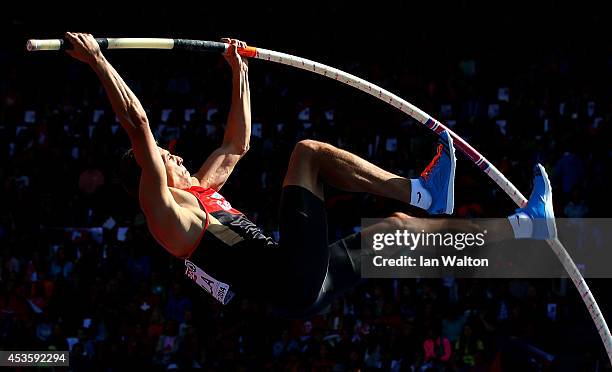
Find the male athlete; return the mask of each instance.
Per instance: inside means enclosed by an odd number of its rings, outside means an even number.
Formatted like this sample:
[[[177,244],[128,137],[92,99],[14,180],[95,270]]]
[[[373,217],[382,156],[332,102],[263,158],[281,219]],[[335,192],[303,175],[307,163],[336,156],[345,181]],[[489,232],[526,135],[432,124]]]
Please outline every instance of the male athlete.
[[[280,238],[278,242],[267,236],[240,212],[232,208],[219,192],[238,162],[249,149],[251,126],[250,98],[247,61],[238,54],[237,48],[246,46],[243,42],[232,39],[222,39],[229,44],[225,57],[232,70],[233,89],[229,114],[222,144],[207,159],[198,171],[192,175],[186,169],[181,158],[157,146],[144,110],[139,101],[101,52],[94,38],[89,34],[68,33],[64,36],[73,45],[68,54],[88,64],[95,72],[104,86],[113,108],[132,145],[122,164],[123,175],[138,181],[132,191],[137,194],[150,231],[157,241],[168,251],[185,262],[187,275],[224,305],[235,295],[266,300],[281,313],[293,317],[312,315],[324,309],[334,296],[350,288],[360,280],[360,234],[355,234],[328,245],[323,185],[328,184],[346,191],[370,193],[402,201],[425,210],[431,214],[452,214],[454,200],[455,152],[452,138],[446,131],[441,133],[437,154],[418,179],[407,179],[388,172],[351,153],[317,141],[307,140],[297,143],[292,153],[282,189],[279,220]],[[556,234],[554,227],[534,223],[536,218],[552,218],[552,196],[548,179],[542,166],[537,165],[534,183],[534,190],[527,206],[508,219],[515,237],[550,238]],[[415,225],[426,229],[431,220],[413,218],[396,212],[374,228],[403,228]]]

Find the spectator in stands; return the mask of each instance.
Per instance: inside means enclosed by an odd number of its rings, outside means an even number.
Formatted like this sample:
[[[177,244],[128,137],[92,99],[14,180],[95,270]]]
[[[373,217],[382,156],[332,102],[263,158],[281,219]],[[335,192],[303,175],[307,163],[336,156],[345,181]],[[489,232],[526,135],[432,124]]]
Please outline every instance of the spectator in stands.
[[[455,342],[454,349],[456,358],[459,362],[459,366],[466,368],[475,367],[478,356],[481,356],[485,348],[482,340],[473,331],[472,326],[468,324],[463,327],[463,332],[459,339]]]
[[[428,368],[432,368],[435,370],[444,370],[448,364],[451,357],[452,349],[450,342],[447,337],[443,336],[437,328],[429,328],[427,331],[425,341],[423,342],[424,358],[424,364],[425,370]]]

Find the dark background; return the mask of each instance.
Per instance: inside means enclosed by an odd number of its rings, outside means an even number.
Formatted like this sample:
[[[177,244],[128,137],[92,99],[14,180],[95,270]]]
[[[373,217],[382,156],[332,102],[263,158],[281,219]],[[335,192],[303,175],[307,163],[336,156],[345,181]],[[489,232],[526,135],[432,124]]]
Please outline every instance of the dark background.
[[[0,348],[6,349],[66,349],[65,338],[79,338],[73,353],[73,368],[89,370],[131,365],[162,369],[173,363],[185,368],[195,360],[207,370],[318,368],[389,370],[391,360],[403,360],[402,368],[425,365],[424,345],[431,332],[450,324],[469,324],[485,346],[482,351],[466,340],[479,361],[470,367],[459,347],[444,367],[462,370],[503,369],[593,370],[608,364],[603,347],[573,284],[556,280],[458,280],[447,286],[444,281],[370,280],[336,304],[331,312],[312,320],[313,331],[304,331],[304,323],[271,319],[263,305],[246,301],[221,308],[182,277],[181,263],[164,252],[146,233],[136,203],[123,193],[116,176],[116,158],[128,144],[122,132],[109,133],[113,115],[103,116],[90,139],[86,131],[93,109],[111,109],[93,73],[64,54],[25,52],[27,38],[57,38],[66,30],[88,32],[100,37],[164,37],[214,40],[227,36],[243,39],[252,45],[301,56],[345,70],[390,90],[443,121],[456,120],[454,130],[491,160],[527,196],[531,187],[531,169],[536,160],[546,165],[554,181],[556,216],[609,217],[612,42],[603,5],[554,1],[491,4],[466,1],[447,3],[437,1],[354,4],[289,4],[283,7],[258,4],[163,4],[150,6],[98,4],[92,9],[16,3],[0,16],[0,173],[3,189],[0,201],[0,244],[2,248]],[[433,155],[434,136],[399,113],[371,97],[310,73],[253,60],[250,67],[254,122],[262,122],[264,137],[257,139],[223,191],[224,197],[270,233],[276,229],[276,210],[280,184],[292,146],[300,138],[317,138],[347,148],[390,170],[414,178]],[[194,170],[218,143],[230,96],[229,70],[220,56],[168,51],[109,51],[106,55],[142,100],[154,128],[159,128],[161,109],[197,108],[192,124],[173,116],[158,139],[166,146],[176,139],[176,149]],[[457,182],[457,215],[502,217],[515,210],[510,200],[474,166],[461,157]],[[378,217],[407,207],[372,197],[329,190],[330,238],[341,237],[360,224],[360,217]],[[100,226],[110,217],[130,229],[126,242],[116,240],[116,229],[105,230],[103,243],[70,238],[63,228]],[[507,133],[500,132],[486,111],[487,104],[497,102],[497,88],[510,88],[510,102],[501,103],[499,118],[507,120]],[[606,318],[612,306],[606,280],[589,280]],[[398,151],[388,152],[383,145],[368,153],[376,138],[398,138]],[[313,128],[304,130],[296,113],[310,106]],[[26,110],[36,110],[36,122],[16,134]],[[91,174],[102,174],[105,181],[92,192],[84,185]],[[552,364],[525,350],[532,345],[556,357]],[[553,321],[546,317],[548,303],[558,304],[558,317]],[[474,60],[476,73],[468,77],[460,65]],[[335,126],[331,127],[322,112],[335,109]],[[443,104],[453,104],[453,115],[445,118],[440,111]],[[205,113],[208,107],[219,107],[219,114],[207,121]],[[216,134],[205,135],[202,124],[217,128]],[[590,117],[585,106],[595,101],[595,113]],[[286,123],[282,134],[274,130],[278,122]],[[324,337],[338,334],[341,341],[332,342]],[[83,327],[82,318],[92,319],[92,326]],[[558,111],[560,102],[566,102],[564,114]]]

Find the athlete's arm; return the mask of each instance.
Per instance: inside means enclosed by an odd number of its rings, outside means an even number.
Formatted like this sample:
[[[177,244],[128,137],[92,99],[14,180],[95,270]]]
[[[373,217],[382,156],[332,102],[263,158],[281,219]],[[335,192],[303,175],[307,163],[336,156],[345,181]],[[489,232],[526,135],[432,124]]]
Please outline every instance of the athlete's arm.
[[[228,117],[222,145],[210,155],[199,170],[194,176],[199,180],[201,185],[219,190],[227,180],[237,163],[248,150],[251,132],[251,120],[250,93],[248,77],[248,62],[238,54],[237,47],[247,47],[244,42],[232,39],[221,39],[223,41],[231,44],[225,57],[232,70],[232,95],[231,106]]]
[[[90,65],[98,76],[105,89],[114,111],[130,139],[136,160],[142,169],[139,193],[140,203],[151,229],[161,229],[161,233],[155,236],[176,236],[178,231],[188,230],[194,221],[195,216],[181,208],[175,201],[168,188],[166,171],[159,150],[149,126],[146,114],[140,102],[110,63],[106,60],[94,38],[88,34],[66,33],[66,38],[73,45],[73,49],[67,51],[71,56]],[[168,249],[173,248],[163,244]]]

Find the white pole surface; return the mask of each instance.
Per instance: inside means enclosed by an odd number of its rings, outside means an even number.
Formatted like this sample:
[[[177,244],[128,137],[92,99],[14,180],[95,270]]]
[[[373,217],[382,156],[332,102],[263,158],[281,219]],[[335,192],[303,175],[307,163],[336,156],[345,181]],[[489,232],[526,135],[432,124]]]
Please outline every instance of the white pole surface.
[[[59,50],[61,46],[61,39],[47,39],[45,40],[31,39],[27,41],[26,48],[28,51]]]
[[[141,38],[108,38],[108,49],[172,49],[174,46],[174,39],[163,39]]]

